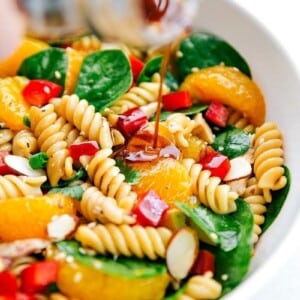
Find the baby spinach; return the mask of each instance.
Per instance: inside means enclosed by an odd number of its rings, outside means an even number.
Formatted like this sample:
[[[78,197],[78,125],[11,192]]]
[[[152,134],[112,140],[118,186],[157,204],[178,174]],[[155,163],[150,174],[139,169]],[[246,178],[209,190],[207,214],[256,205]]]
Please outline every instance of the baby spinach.
[[[195,104],[189,108],[184,109],[176,110],[176,112],[184,114],[188,116],[192,116],[205,110],[208,108],[208,105],[204,104]],[[160,121],[165,121],[170,115],[174,114],[174,111],[166,111],[162,110],[160,116]],[[155,120],[156,115],[154,115],[151,119],[152,121]]]
[[[231,251],[232,249],[236,248],[239,242],[240,228],[240,224],[231,214],[227,215],[223,215],[217,214],[213,212],[209,209],[203,206],[191,207],[185,203],[180,202],[176,202],[176,206],[190,219],[193,225],[198,231],[200,240],[213,245],[217,245],[225,252]]]
[[[24,60],[19,69],[17,74],[25,76],[30,79],[45,79],[56,83],[64,87],[65,83],[66,74],[68,65],[68,58],[65,50],[57,48],[52,47],[39,52],[31,56]]]
[[[215,276],[216,280],[222,283],[223,288],[222,293],[224,295],[231,291],[234,288],[241,282],[248,271],[252,255],[253,245],[253,225],[254,223],[252,210],[248,204],[242,199],[236,199],[237,209],[234,213],[230,214],[230,217],[239,224],[240,229],[239,240],[237,247],[230,251],[225,251],[220,247],[206,246],[215,256],[215,267],[216,265]],[[202,245],[203,249],[204,245]]]
[[[232,159],[241,155],[242,155],[247,152],[250,146],[250,139],[247,133],[246,133],[241,129],[234,127],[229,126],[231,127],[228,127],[223,131],[217,135],[214,141],[211,146],[217,151],[220,152],[225,155],[230,159]]]
[[[48,157],[47,153],[43,152],[39,152],[39,153],[32,154],[29,159],[29,165],[30,165],[32,169],[41,169],[45,167],[48,161]]]
[[[222,64],[235,67],[248,76],[251,77],[251,71],[245,59],[240,55],[236,49],[227,42],[215,35],[204,32],[195,32],[182,40],[179,47],[179,52],[181,55],[177,56],[177,64],[179,75],[182,80],[196,68],[200,69],[217,65]]]
[[[78,185],[76,186],[58,187],[57,187],[50,189],[48,193],[61,193],[67,196],[71,197],[75,199],[80,200],[82,199],[82,195],[84,191],[82,187]]]
[[[289,167],[284,166],[285,171],[284,175],[285,175],[287,179],[287,183],[285,187],[282,189],[275,191],[272,192],[272,202],[267,205],[267,211],[265,215],[265,221],[261,228],[264,233],[267,230],[277,217],[287,197],[290,187],[291,179],[290,172],[288,168]]]
[[[155,261],[155,262],[144,259],[143,260],[134,258],[124,257],[120,256],[117,258],[110,257],[101,255],[93,256],[87,254],[83,254],[80,250],[81,246],[77,241],[72,240],[66,241],[57,242],[56,244],[59,250],[74,258],[78,262],[83,264],[89,267],[100,270],[109,274],[130,278],[147,278],[155,276],[158,276],[167,272],[166,268],[165,263],[159,261]]]
[[[145,65],[140,74],[138,78],[137,83],[138,84],[142,82],[151,82],[152,78],[152,76],[156,73],[160,72],[161,63],[162,63],[163,56],[158,56],[149,60]],[[166,72],[164,83],[169,87],[171,91],[175,91],[178,90],[179,84],[177,79],[172,73],[168,72]]]
[[[90,104],[95,106],[96,110],[100,111],[109,106],[128,90],[132,82],[132,74],[129,62],[125,54],[121,50],[115,49],[110,50],[96,51],[86,56],[82,64],[74,93],[78,95],[80,99],[86,99]]]

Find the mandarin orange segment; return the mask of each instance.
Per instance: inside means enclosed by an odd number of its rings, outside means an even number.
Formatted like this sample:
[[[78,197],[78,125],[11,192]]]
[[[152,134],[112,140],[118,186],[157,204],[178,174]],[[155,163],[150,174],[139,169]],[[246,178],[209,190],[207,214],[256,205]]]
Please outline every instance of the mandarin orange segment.
[[[162,159],[157,162],[158,163],[152,164],[146,163],[144,169],[142,163],[138,163],[138,168],[141,173],[141,179],[137,184],[133,186],[133,190],[139,194],[143,194],[151,189],[155,191],[159,196],[171,206],[176,201],[189,202],[192,194],[191,187],[191,179],[185,167],[177,160],[170,158]],[[133,168],[136,166],[132,163]]]
[[[206,68],[193,73],[187,76],[181,85],[180,89],[189,91],[194,99],[204,102],[218,101],[239,111],[253,124],[257,126],[261,125],[265,120],[266,109],[264,97],[260,89],[256,83],[237,69],[232,67],[219,65],[217,66]]]
[[[136,273],[136,278],[127,277],[123,274],[111,274],[107,271],[101,269],[101,267],[96,269],[74,261],[70,263],[66,262],[62,262],[58,275],[57,285],[62,292],[73,299],[93,300],[98,299],[113,300],[117,299],[128,300],[158,300],[163,298],[167,286],[169,282],[169,277],[166,273],[153,276],[145,276],[143,277]]]
[[[28,114],[30,106],[23,98],[22,91],[29,81],[26,77],[17,76],[13,77],[0,78],[0,122],[4,122],[6,126],[13,130],[20,130],[26,128],[23,122],[24,116]]]
[[[68,65],[65,84],[65,94],[69,94],[68,95],[72,94],[76,84],[81,66],[85,53],[81,51],[76,50],[69,47],[66,50],[66,51],[68,58]]]
[[[22,197],[3,200],[0,201],[0,240],[4,242],[14,241],[14,240],[30,238],[47,238],[47,224],[52,221],[53,216],[65,214],[75,215],[76,211],[73,199],[64,195],[54,193],[36,197]]]
[[[49,47],[50,46],[46,43],[42,41],[30,38],[24,38],[20,45],[15,51],[12,55],[5,59],[0,61],[0,77],[13,76],[15,76],[22,62],[27,58],[32,55]]]

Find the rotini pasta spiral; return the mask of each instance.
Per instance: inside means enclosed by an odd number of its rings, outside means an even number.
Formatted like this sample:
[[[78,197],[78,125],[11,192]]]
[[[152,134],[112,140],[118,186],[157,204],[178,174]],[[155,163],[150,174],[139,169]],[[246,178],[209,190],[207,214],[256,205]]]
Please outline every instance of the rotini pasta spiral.
[[[117,202],[120,207],[124,207],[122,203],[124,200],[126,203],[126,207],[131,210],[135,202],[137,195],[131,190],[131,186],[125,182],[125,176],[120,173],[120,169],[115,165],[116,163],[114,159],[110,158],[112,151],[111,149],[102,149],[97,152],[90,160],[87,165],[85,162],[83,164],[87,171],[89,178],[93,183],[104,195],[108,197],[115,198]]]
[[[68,178],[72,177],[74,173],[73,166],[73,161],[69,154],[67,142],[65,140],[65,133],[61,129],[61,124],[57,120],[57,115],[54,111],[54,107],[51,103],[41,108],[32,106],[29,113],[31,124],[31,128],[35,136],[38,140],[38,144],[41,151],[46,152],[48,156],[47,169],[47,173],[51,185],[55,186],[61,178]]]
[[[255,127],[253,124],[249,123],[247,119],[241,114],[241,112],[232,109],[231,108],[230,113],[227,123],[248,132],[254,132],[255,128]]]
[[[37,139],[30,130],[25,129],[16,133],[14,137],[13,138],[12,147],[12,151],[14,155],[22,156],[28,158],[32,155],[30,154],[36,153],[38,150],[38,146]]]
[[[41,186],[46,180],[46,176],[34,177],[21,176],[11,175],[0,176],[0,199],[13,198],[25,196],[29,195],[34,196],[42,195]]]
[[[215,212],[220,214],[224,214],[232,212],[236,210],[235,201],[238,197],[237,193],[231,191],[229,185],[225,184],[220,184],[222,180],[218,177],[212,176],[209,170],[202,170],[202,165],[197,163],[192,159],[187,158],[182,160],[182,163],[186,168],[189,172],[189,174],[192,179],[192,185],[193,193],[198,196],[199,202],[210,208]]]
[[[101,41],[94,35],[87,35],[81,37],[72,43],[71,46],[74,49],[78,51],[83,51],[81,52],[88,53],[93,52],[101,49]]]
[[[256,178],[252,176],[247,182],[247,186],[245,191],[243,195],[242,195],[244,199],[250,206],[253,212],[254,221],[253,236],[253,242],[255,243],[257,242],[262,231],[260,227],[264,222],[265,221],[264,214],[267,210],[266,205],[267,201],[265,199],[263,195],[263,190],[258,187]]]
[[[221,284],[211,277],[214,275],[210,272],[206,272],[204,275],[197,275],[193,276],[188,280],[183,294],[179,296],[178,300],[189,300],[187,299],[194,300],[215,299],[219,298],[221,294],[222,288]]]
[[[265,199],[270,202],[272,198],[270,190],[278,190],[282,188],[286,185],[287,181],[286,177],[284,175],[284,167],[283,169],[284,159],[283,144],[282,135],[275,123],[271,122],[268,122],[257,128],[254,137],[254,173],[257,179],[258,183],[258,187],[263,188]]]
[[[139,106],[144,106],[150,103],[156,102],[158,97],[159,89],[159,82],[143,82],[136,86],[132,87],[129,91],[119,98],[112,106],[105,110],[106,115],[110,113],[121,114],[131,108]],[[163,85],[163,94],[167,93],[169,89],[166,85]]]
[[[104,196],[102,192],[98,191],[100,190],[93,186],[87,186],[85,183],[83,186],[85,190],[83,194],[82,198],[80,202],[80,210],[84,217],[89,221],[95,221],[97,220],[103,223],[125,224],[124,223],[130,224],[135,222],[135,219],[127,214],[124,210],[120,208],[114,198]]]
[[[98,142],[101,148],[111,148],[113,145],[113,140],[111,134],[110,127],[108,121],[99,112],[95,112],[95,108],[93,105],[89,105],[86,100],[79,100],[78,95],[72,95],[70,96],[66,95],[61,98],[56,98],[51,101],[54,106],[56,112],[79,130],[81,135],[90,140],[94,140]]]
[[[0,151],[6,151],[10,152],[12,148],[12,144],[11,142],[13,138],[14,135],[12,130],[3,128],[1,129],[0,130]]]
[[[75,239],[82,243],[83,246],[87,246],[103,254],[109,253],[116,255],[135,256],[139,258],[147,257],[152,260],[154,260],[160,257],[165,257],[167,243],[171,237],[172,233],[169,229],[162,227],[155,228],[153,227],[145,227],[138,225],[131,226],[123,224],[124,225],[117,226],[113,224],[108,224],[104,225],[97,225],[93,227],[86,225],[80,225],[75,234]]]

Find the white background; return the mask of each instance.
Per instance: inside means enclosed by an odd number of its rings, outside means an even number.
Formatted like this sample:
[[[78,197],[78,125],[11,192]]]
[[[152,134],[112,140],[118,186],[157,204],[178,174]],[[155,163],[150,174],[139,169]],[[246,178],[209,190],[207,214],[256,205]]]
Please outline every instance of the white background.
[[[300,18],[299,1],[295,0],[233,0],[243,7],[269,29],[273,35],[295,63],[300,73]],[[255,300],[275,300],[279,299],[296,300],[300,299],[300,290],[299,286],[300,282],[300,229],[294,233],[295,243],[294,249],[289,252],[287,257],[281,257],[285,261],[276,274],[272,274],[270,280],[266,282],[262,289],[258,290],[252,299]]]

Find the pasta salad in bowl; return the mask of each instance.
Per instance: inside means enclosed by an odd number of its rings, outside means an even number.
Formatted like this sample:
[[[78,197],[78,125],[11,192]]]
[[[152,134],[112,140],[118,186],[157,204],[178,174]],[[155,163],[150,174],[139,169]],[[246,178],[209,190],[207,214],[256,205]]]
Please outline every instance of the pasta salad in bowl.
[[[230,2],[204,1],[199,14],[199,22],[192,31],[170,46],[142,51],[120,43],[110,44],[92,35],[83,36],[66,44],[52,45],[27,37],[13,55],[0,62],[0,285],[0,295],[9,299],[131,299],[170,299],[215,299],[240,297],[242,290],[250,286],[255,274],[263,271],[266,253],[286,237],[280,223],[297,214],[293,200],[294,152],[286,118],[291,110],[278,110],[279,99],[269,81],[277,61],[257,61],[252,45],[239,37],[249,30],[257,31],[256,37],[265,38],[265,34],[258,25]],[[219,14],[220,9],[233,17],[231,22],[212,22]],[[280,58],[279,66],[284,63],[279,48],[273,57]],[[245,27],[237,36],[235,30],[241,24]]]

